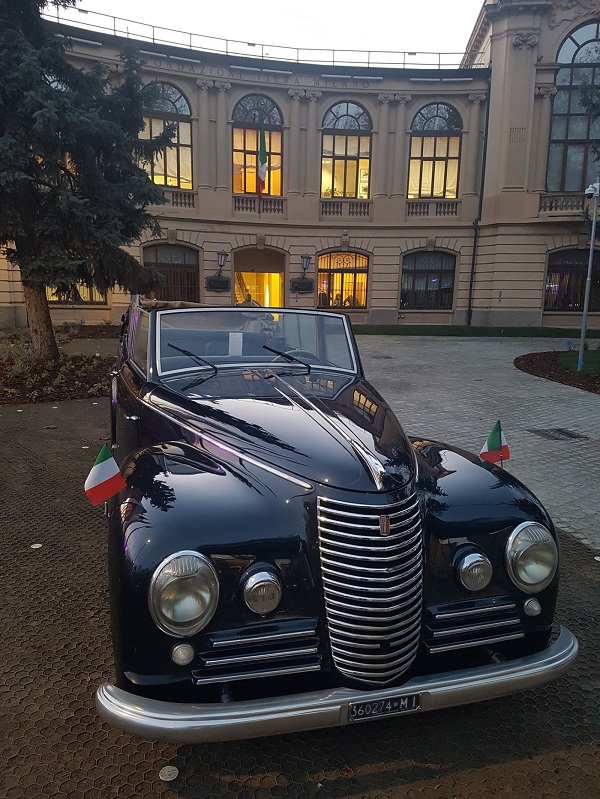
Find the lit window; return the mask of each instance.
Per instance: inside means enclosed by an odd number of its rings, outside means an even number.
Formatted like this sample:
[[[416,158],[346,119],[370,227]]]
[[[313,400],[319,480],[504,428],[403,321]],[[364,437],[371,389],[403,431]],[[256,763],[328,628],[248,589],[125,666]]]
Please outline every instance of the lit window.
[[[431,310],[451,309],[453,300],[455,265],[455,257],[446,253],[436,252],[419,252],[406,255],[403,260],[400,307],[408,309]]]
[[[101,292],[93,287],[90,287],[82,283],[78,283],[76,287],[76,292],[62,292],[52,288],[46,288],[46,295],[49,303],[66,304],[103,305],[107,305],[107,297],[105,292]]]
[[[350,252],[343,253],[328,253],[318,257],[318,307],[337,307],[349,310],[356,308],[366,308],[367,302],[368,258],[362,255]]]
[[[362,414],[368,418],[373,419],[376,415],[378,408],[377,404],[363,393],[357,390],[355,390],[353,394],[353,404]]]
[[[372,122],[367,111],[354,102],[343,102],[337,104],[328,110],[323,119],[321,174],[321,197],[326,198],[349,198],[368,199],[370,195],[370,163]]]
[[[595,22],[586,24],[572,32],[563,43],[558,54],[557,63],[564,65],[556,73],[556,84],[557,92],[553,99],[547,174],[547,191],[581,192],[591,183],[595,181],[600,170],[600,159],[594,153],[594,147],[600,147],[600,118],[589,113],[581,102],[585,87],[600,86],[600,23]]]
[[[412,124],[411,133],[408,199],[432,198],[455,199],[457,195],[462,123],[461,117],[455,109],[445,103],[436,103],[424,107],[416,115]]]
[[[153,267],[163,276],[163,285],[153,291],[153,297],[159,300],[197,302],[199,301],[199,278],[198,255],[196,251],[188,247],[176,245],[160,244],[145,247],[143,251],[143,264]]]
[[[146,106],[148,116],[144,117],[144,128],[139,137],[143,139],[153,138],[162,133],[167,125],[174,129],[172,143],[161,152],[155,155],[153,162],[143,165],[156,185],[192,190],[192,173],[191,111],[188,102],[177,88],[168,83],[153,83],[151,101]]]
[[[589,253],[582,250],[569,250],[549,254],[549,258],[545,292],[544,311],[580,312],[583,310],[585,288],[589,261]],[[592,277],[590,291],[589,310],[593,312],[600,312],[600,252],[595,251],[593,258]]]
[[[267,97],[255,93],[244,97],[235,105],[232,116],[233,123],[233,193],[238,194],[257,194],[257,175],[259,158],[261,117],[264,125],[267,165],[263,195],[282,196],[282,130],[283,122],[281,113],[275,104]]]

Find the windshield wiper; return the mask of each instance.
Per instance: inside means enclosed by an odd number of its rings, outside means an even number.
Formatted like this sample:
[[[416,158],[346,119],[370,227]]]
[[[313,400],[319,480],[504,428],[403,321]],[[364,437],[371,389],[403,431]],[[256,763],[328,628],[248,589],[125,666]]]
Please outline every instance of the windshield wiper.
[[[289,354],[285,351],[277,350],[266,345],[263,345],[263,349],[265,349],[273,353],[282,357],[288,361],[297,363],[303,366],[307,369],[307,373],[310,374],[311,372],[311,368],[310,364],[295,357]]]
[[[199,385],[211,377],[215,376],[218,372],[217,366],[205,360],[196,354],[186,349],[177,346],[169,342],[167,346],[176,350],[187,356],[199,365],[203,366],[207,366],[213,370],[213,374],[194,380],[185,386],[180,390],[185,391]]]
[[[217,367],[213,364],[202,358],[196,354],[186,349],[177,346],[171,343],[168,343],[167,346],[176,350],[189,357],[193,360],[200,365],[204,365],[209,367],[214,370],[215,375],[218,371]]]

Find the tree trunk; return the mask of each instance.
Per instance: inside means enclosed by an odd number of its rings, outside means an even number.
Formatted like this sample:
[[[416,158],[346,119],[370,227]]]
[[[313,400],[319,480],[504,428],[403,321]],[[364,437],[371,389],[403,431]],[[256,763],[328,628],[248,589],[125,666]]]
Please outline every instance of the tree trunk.
[[[22,282],[33,356],[37,361],[50,362],[59,360],[59,352],[51,320],[45,288],[24,281]]]

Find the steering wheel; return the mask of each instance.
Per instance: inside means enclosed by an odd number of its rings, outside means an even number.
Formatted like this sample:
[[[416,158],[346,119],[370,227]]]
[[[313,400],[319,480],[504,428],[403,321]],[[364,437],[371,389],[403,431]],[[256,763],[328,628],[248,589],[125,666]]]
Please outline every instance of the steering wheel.
[[[287,355],[309,364],[323,365],[323,361],[320,359],[313,353],[307,350],[301,349],[293,349],[286,352]],[[282,356],[277,356],[274,360],[274,362],[281,362],[294,363]]]

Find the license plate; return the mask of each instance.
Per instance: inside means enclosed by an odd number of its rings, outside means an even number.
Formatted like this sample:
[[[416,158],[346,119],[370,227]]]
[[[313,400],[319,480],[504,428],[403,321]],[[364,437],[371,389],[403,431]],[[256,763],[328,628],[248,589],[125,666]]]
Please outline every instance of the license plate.
[[[349,703],[349,717],[350,721],[360,721],[384,716],[404,714],[419,711],[421,704],[421,694],[409,694],[407,695],[357,703]]]

